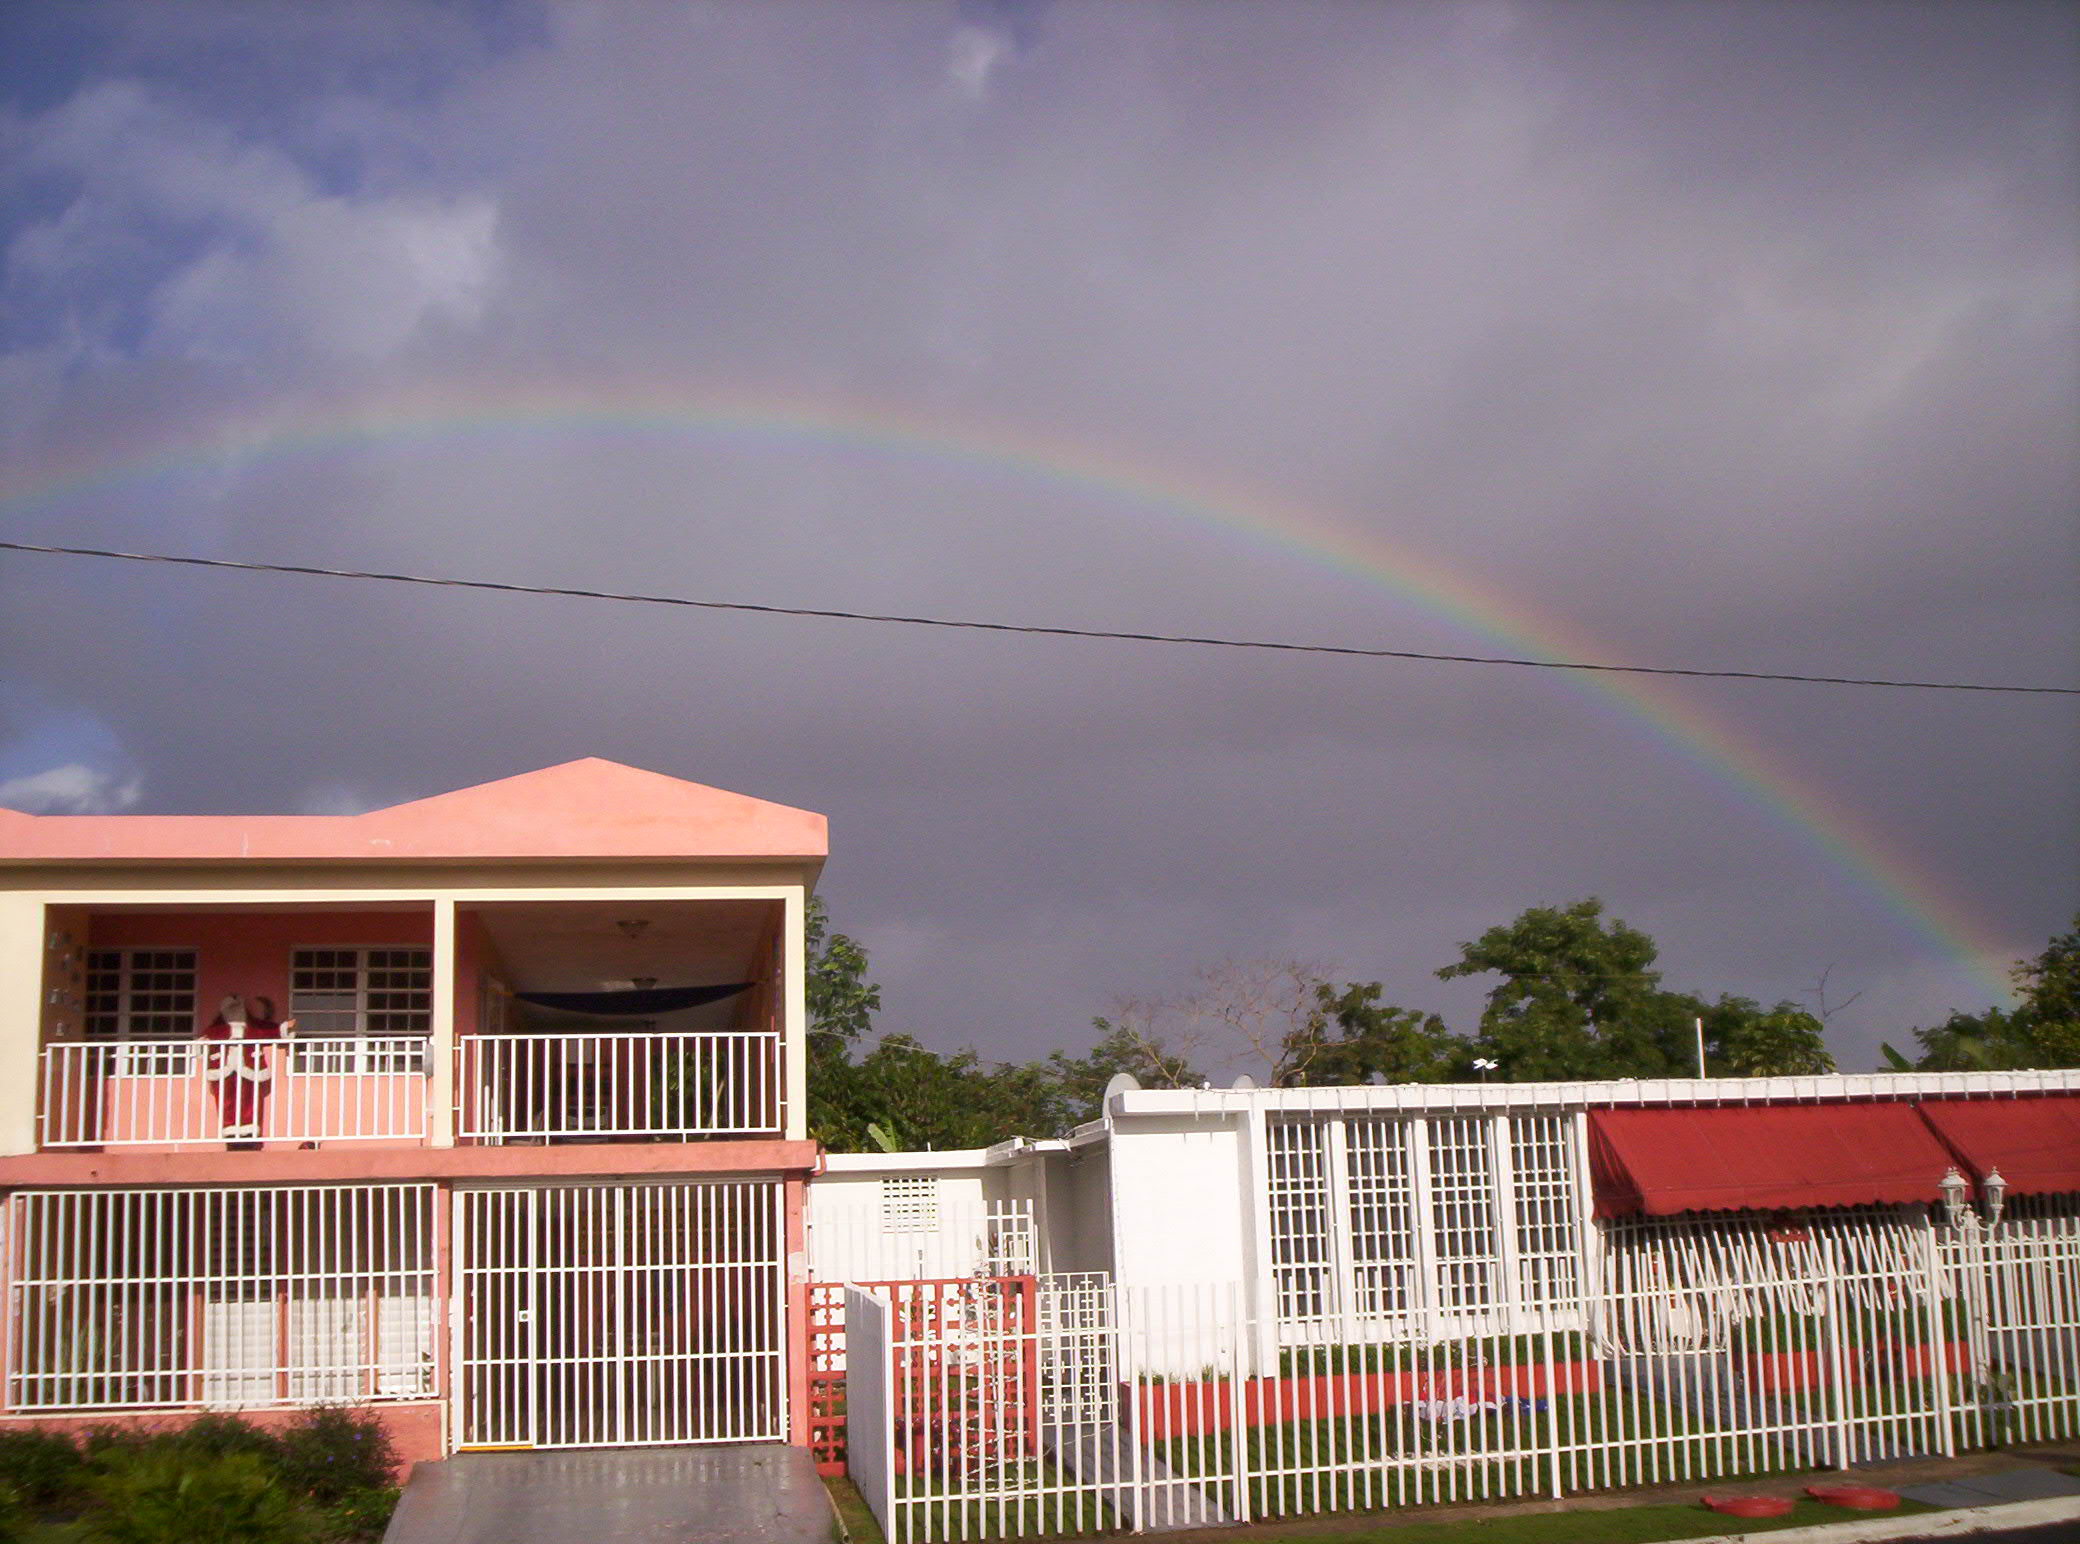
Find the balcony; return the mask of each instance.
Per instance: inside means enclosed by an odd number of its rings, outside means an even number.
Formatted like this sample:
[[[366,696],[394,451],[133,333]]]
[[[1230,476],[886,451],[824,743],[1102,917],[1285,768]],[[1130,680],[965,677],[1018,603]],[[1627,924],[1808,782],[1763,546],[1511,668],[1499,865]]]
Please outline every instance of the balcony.
[[[781,1130],[782,1045],[778,1033],[757,1031],[710,1031],[675,1033],[549,1033],[475,1036],[459,1044],[457,1140],[482,1144],[624,1140],[656,1141],[773,1135]]]
[[[119,1043],[72,1042],[47,1044],[42,1052],[40,1122],[43,1148],[217,1148],[229,1141],[254,1141],[273,1148],[350,1141],[416,1145],[427,1141],[428,1109],[425,1041],[344,1038],[232,1043],[221,1040],[166,1040]],[[259,1079],[216,1076],[226,1057],[243,1053]]]
[[[423,1145],[431,1140],[430,1047],[419,1037],[301,1038],[231,1045],[221,1040],[52,1043],[42,1052],[40,1124],[43,1149],[212,1150],[247,1142],[274,1149],[354,1143]],[[778,1032],[747,1030],[651,1032],[471,1035],[456,1046],[454,1141],[473,1145],[676,1141],[777,1135],[783,1128],[784,1049]],[[263,1076],[243,1082],[213,1074],[240,1051]]]

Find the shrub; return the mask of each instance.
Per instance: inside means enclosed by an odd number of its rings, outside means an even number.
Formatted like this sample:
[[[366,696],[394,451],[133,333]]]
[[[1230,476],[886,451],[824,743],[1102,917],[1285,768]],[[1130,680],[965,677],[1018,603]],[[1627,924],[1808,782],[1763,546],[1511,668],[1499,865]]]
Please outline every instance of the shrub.
[[[82,1477],[83,1458],[72,1440],[60,1433],[27,1429],[0,1431],[0,1485],[5,1485],[22,1507],[48,1507],[65,1499],[74,1492]]]
[[[21,1494],[15,1487],[0,1479],[0,1540],[9,1543],[20,1538],[28,1519],[28,1513]]]
[[[389,1488],[371,1488],[347,1492],[327,1510],[329,1519],[339,1538],[353,1540],[381,1538],[399,1501],[399,1491]]]
[[[391,1490],[395,1483],[398,1458],[388,1434],[378,1419],[367,1411],[331,1406],[306,1410],[275,1439],[277,1469],[286,1485],[307,1495],[322,1506],[333,1507],[360,1493]]]
[[[222,1413],[206,1413],[175,1429],[155,1433],[146,1439],[146,1446],[166,1446],[203,1459],[242,1454],[257,1458],[272,1471],[280,1467],[283,1455],[282,1443],[277,1436],[236,1416]]]
[[[228,1452],[210,1457],[175,1440],[140,1446],[112,1445],[98,1458],[87,1488],[93,1506],[83,1520],[83,1538],[93,1544],[315,1544],[321,1537],[319,1522],[308,1501],[280,1484],[266,1460],[252,1452]]]

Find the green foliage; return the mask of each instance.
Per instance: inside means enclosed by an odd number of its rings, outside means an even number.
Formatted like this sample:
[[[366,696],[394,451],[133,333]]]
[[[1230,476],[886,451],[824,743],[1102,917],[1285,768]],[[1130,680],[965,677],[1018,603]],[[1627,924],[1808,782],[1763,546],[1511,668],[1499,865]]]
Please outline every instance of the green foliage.
[[[1939,1025],[1913,1032],[1922,1053],[1915,1065],[1922,1070],[1992,1070],[2080,1066],[2080,914],[2067,932],[2053,937],[2038,957],[2018,962],[2010,972],[2020,999],[2013,1011],[1994,1007],[1977,1014],[1954,1012]]]
[[[75,1493],[83,1477],[83,1458],[76,1444],[62,1433],[19,1428],[0,1431],[0,1481],[25,1507],[52,1507]]]
[[[171,1447],[206,1460],[235,1454],[255,1457],[274,1471],[278,1469],[282,1455],[281,1441],[275,1434],[232,1415],[223,1413],[206,1413],[173,1430],[144,1437],[142,1445]]]
[[[1058,1123],[1064,1130],[1097,1118],[1101,1111],[1104,1091],[1113,1077],[1123,1072],[1132,1075],[1142,1087],[1165,1089],[1199,1085],[1204,1080],[1184,1055],[1172,1052],[1160,1038],[1138,1032],[1133,1026],[1099,1017],[1092,1020],[1101,1037],[1084,1057],[1072,1058],[1057,1049],[1045,1062],[1045,1074],[1053,1081],[1059,1106]]]
[[[1497,1062],[1505,1080],[1528,1081],[1659,1076],[1681,1071],[1685,1000],[1660,991],[1656,947],[1650,937],[1617,919],[1605,920],[1603,902],[1593,897],[1564,908],[1535,908],[1461,946],[1461,959],[1436,972],[1443,979],[1494,973],[1503,979],[1489,992],[1476,1043],[1477,1053]]]
[[[317,1544],[324,1530],[312,1504],[284,1485],[266,1459],[254,1452],[207,1452],[168,1441],[137,1447],[110,1447],[98,1458],[87,1486],[93,1505],[84,1520],[83,1537],[92,1544]]]
[[[1042,1068],[985,1063],[972,1049],[941,1055],[902,1034],[885,1035],[864,1058],[827,1069],[829,1084],[824,1094],[825,1142],[838,1151],[874,1150],[891,1140],[901,1149],[953,1149],[986,1146],[1015,1134],[1049,1134],[1060,1121],[1057,1093]]]
[[[389,1489],[395,1482],[399,1461],[385,1427],[369,1412],[327,1405],[302,1412],[277,1438],[276,1468],[283,1482],[327,1508],[337,1507],[353,1496]]]
[[[805,984],[812,1055],[820,1043],[826,1051],[860,1042],[871,1032],[873,1015],[881,1008],[879,987],[867,979],[868,961],[865,949],[847,934],[831,932],[822,900],[812,897],[808,905],[805,929],[807,963]]]
[[[1350,984],[1339,990],[1325,981],[1316,988],[1317,1006],[1308,1023],[1289,1041],[1281,1083],[1285,1086],[1327,1086],[1365,1083],[1376,1078],[1385,1083],[1429,1083],[1464,1076],[1470,1069],[1471,1045],[1450,1031],[1439,1016],[1380,1002],[1384,989],[1381,983]]]
[[[10,1483],[0,1479],[0,1541],[10,1544],[21,1537],[29,1518],[28,1509],[20,1491]]]
[[[219,1539],[281,1544],[352,1544],[379,1539],[395,1501],[396,1456],[384,1426],[368,1411],[330,1407],[304,1411],[277,1434],[229,1414],[211,1413],[175,1427],[100,1427],[89,1432],[78,1450],[63,1437],[23,1431],[0,1433],[0,1485],[43,1510],[85,1507],[72,1532],[84,1544],[212,1544]]]
[[[376,1540],[381,1538],[399,1502],[400,1494],[397,1488],[387,1485],[344,1492],[328,1509],[330,1522],[338,1538]]]
[[[1704,1023],[1708,1072],[1715,1076],[1757,1077],[1820,1074],[1836,1071],[1833,1059],[1825,1047],[1821,1020],[1787,1001],[1766,1010],[1751,999],[1723,995],[1710,1006],[1689,998]]]

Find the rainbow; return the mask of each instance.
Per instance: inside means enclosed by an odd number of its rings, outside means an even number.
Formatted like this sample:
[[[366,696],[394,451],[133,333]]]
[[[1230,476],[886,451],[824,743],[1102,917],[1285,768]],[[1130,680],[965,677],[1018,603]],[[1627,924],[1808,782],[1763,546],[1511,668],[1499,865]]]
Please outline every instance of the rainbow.
[[[204,442],[185,431],[125,456],[43,465],[27,477],[0,483],[0,511],[15,516],[84,499],[147,489],[155,484],[234,475],[250,465],[318,456],[364,445],[408,446],[609,434],[853,449],[1021,481],[1166,517],[1188,531],[1213,529],[1384,590],[1500,651],[1544,659],[1624,663],[1597,641],[1503,593],[1396,544],[1355,532],[1329,515],[1249,490],[1144,466],[1090,447],[1022,430],[1012,433],[830,398],[691,391],[680,386],[622,381],[518,388],[469,384],[216,422]],[[2004,967],[2011,952],[1924,865],[1839,797],[1797,771],[1761,740],[1735,732],[1664,680],[1586,674],[1567,678],[1570,687],[1613,706],[1744,804],[1795,834],[1914,934],[1957,963],[1999,1002],[2013,1000]]]

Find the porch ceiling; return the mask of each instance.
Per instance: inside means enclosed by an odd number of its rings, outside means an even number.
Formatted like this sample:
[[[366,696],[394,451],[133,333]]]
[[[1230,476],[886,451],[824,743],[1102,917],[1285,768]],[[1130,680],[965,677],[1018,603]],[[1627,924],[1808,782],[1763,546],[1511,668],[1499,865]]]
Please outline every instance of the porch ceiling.
[[[665,987],[759,980],[768,972],[765,943],[782,912],[777,901],[728,900],[724,901],[600,902],[496,902],[462,908],[480,920],[501,959],[507,984],[517,990],[533,992],[594,992],[646,977]]]

